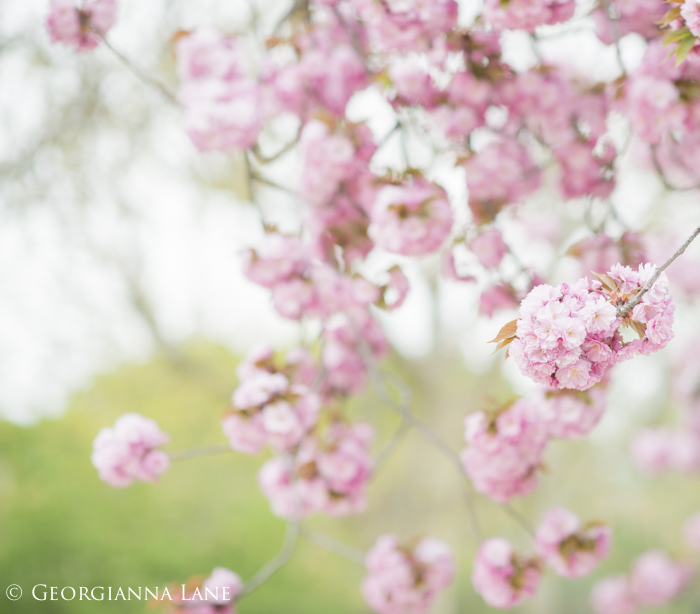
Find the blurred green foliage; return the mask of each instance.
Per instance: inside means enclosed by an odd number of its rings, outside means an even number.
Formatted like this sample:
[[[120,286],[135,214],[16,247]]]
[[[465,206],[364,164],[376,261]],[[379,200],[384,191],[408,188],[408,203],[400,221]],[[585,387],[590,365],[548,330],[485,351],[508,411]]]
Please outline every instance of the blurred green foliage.
[[[76,396],[63,418],[26,428],[0,422],[0,613],[126,613],[151,611],[144,601],[34,601],[30,589],[39,583],[50,586],[158,587],[209,574],[214,565],[231,568],[247,580],[278,551],[283,539],[285,524],[271,515],[255,481],[262,458],[226,453],[176,462],[157,485],[139,484],[118,491],[100,482],[89,459],[95,433],[129,410],[154,418],[172,436],[171,451],[224,443],[218,422],[235,382],[236,357],[218,346],[199,344],[186,349],[186,360],[158,358],[145,365],[127,365],[96,379],[91,389]],[[632,559],[649,547],[663,547],[678,555],[683,552],[678,529],[684,517],[700,509],[700,484],[686,478],[643,479],[629,464],[625,446],[616,438],[594,438],[579,442],[554,442],[547,453],[547,470],[537,495],[514,505],[534,523],[553,504],[569,506],[585,519],[603,519],[613,523],[615,540],[611,557],[593,577],[573,582],[548,577],[537,599],[519,609],[534,614],[589,613],[588,595],[592,581],[606,574],[626,572]],[[437,603],[436,614],[481,613],[490,611],[470,587],[469,571],[476,544],[466,512],[464,482],[450,461],[413,430],[373,480],[368,513],[347,519],[312,518],[307,525],[365,551],[381,532],[395,532],[404,539],[425,533],[448,541],[455,549],[460,568],[459,578]],[[339,614],[368,612],[357,589],[364,571],[360,565],[302,540],[290,564],[240,604],[240,614]],[[460,450],[464,414],[512,395],[496,370],[478,376],[467,372],[457,358],[435,356],[410,366],[392,358],[387,367],[411,382],[415,395],[413,408],[456,451]],[[526,552],[533,548],[528,532],[495,504],[477,496],[476,508],[484,536],[505,535]],[[379,452],[398,426],[398,419],[370,392],[349,402],[348,410],[373,422],[378,428],[376,448]],[[692,592],[684,600],[662,611],[675,614],[694,613]],[[24,598],[12,603],[3,593],[12,582],[23,587]]]

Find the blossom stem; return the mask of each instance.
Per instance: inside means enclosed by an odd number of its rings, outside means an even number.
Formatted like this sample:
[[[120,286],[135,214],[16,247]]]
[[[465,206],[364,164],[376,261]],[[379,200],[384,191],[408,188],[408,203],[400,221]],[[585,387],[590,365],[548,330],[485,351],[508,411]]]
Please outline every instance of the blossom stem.
[[[410,412],[408,408],[394,400],[388,390],[374,359],[371,349],[359,330],[356,330],[360,353],[372,380],[374,386],[381,399],[390,407],[401,415],[406,422],[414,427],[446,457],[450,460],[457,470],[460,476],[464,477],[462,465],[459,458],[439,436],[435,433],[429,427]],[[468,484],[465,482],[465,498],[471,525],[475,538],[480,542],[482,533],[474,505],[473,494]]]
[[[101,34],[97,31],[93,29],[93,31],[101,40],[106,48],[116,57],[138,78],[146,84],[156,89],[166,98],[171,102],[179,106],[177,99],[173,91],[164,83],[155,77],[146,73],[118,50]]]
[[[245,585],[240,593],[239,598],[249,594],[258,588],[268,580],[278,571],[287,564],[293,555],[296,549],[301,531],[301,522],[297,520],[288,521],[283,544],[278,554],[264,565]]]
[[[651,288],[656,281],[667,267],[676,260],[679,256],[683,254],[688,247],[700,233],[700,225],[685,242],[665,263],[658,267],[654,275],[650,278],[633,299],[627,302],[617,310],[617,316],[623,318],[629,315],[629,314]]]
[[[177,461],[200,457],[220,454],[233,451],[229,445],[221,444],[223,445],[215,445],[190,449],[186,450],[177,451],[169,453],[171,461]]]
[[[313,544],[321,548],[329,551],[364,566],[365,553],[361,550],[348,545],[338,540],[331,536],[304,528],[301,531],[301,537]]]

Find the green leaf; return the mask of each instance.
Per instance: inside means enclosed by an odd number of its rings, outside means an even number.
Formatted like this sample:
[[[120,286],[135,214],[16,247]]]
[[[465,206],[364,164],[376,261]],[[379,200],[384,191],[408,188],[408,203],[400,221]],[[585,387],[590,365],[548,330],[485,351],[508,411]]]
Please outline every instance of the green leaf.
[[[684,39],[690,37],[694,38],[692,34],[688,28],[680,28],[680,29],[668,32],[664,37],[663,41],[663,45],[666,46]]]
[[[676,66],[677,67],[684,61],[690,51],[694,46],[697,39],[696,37],[692,36],[681,41],[678,46],[676,53],[677,57]]]
[[[664,16],[662,20],[657,23],[662,27],[668,26],[672,22],[677,19],[681,18],[681,9],[680,5],[669,10]]]

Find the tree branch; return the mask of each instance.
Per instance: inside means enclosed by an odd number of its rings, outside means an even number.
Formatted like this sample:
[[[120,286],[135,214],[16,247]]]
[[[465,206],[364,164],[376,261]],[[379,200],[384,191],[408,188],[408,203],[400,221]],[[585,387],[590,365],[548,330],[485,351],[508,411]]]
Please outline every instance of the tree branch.
[[[224,444],[219,445],[214,445],[172,452],[168,453],[171,461],[177,461],[204,456],[214,455],[231,452],[232,452],[231,446]]]
[[[629,314],[651,288],[666,268],[680,256],[684,253],[687,248],[700,233],[700,225],[678,250],[662,265],[658,268],[654,274],[634,297],[634,298],[617,309],[617,316],[623,318],[629,315]]]
[[[288,521],[283,544],[278,554],[261,568],[245,585],[239,595],[239,599],[249,594],[258,588],[267,581],[289,561],[295,552],[299,537],[301,520],[291,520]]]
[[[93,31],[101,40],[107,49],[108,49],[139,79],[146,84],[156,89],[167,99],[175,105],[180,106],[175,94],[168,86],[157,78],[148,74],[136,65],[129,59],[119,51],[98,31],[93,29]]]
[[[313,544],[321,548],[329,551],[364,566],[365,553],[358,549],[348,545],[326,534],[303,528],[301,531],[301,537]]]

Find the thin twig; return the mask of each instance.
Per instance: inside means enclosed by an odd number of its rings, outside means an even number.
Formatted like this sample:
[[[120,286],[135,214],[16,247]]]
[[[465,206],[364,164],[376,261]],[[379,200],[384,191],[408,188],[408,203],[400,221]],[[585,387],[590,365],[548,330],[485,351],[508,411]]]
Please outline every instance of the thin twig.
[[[459,458],[442,439],[405,407],[394,400],[388,390],[374,359],[371,348],[358,329],[357,334],[359,350],[374,386],[381,399],[390,407],[401,415],[405,421],[415,428],[453,464],[461,477],[465,477],[462,465]],[[474,505],[473,496],[469,486],[466,482],[465,495],[470,521],[475,538],[481,541],[481,531]]]
[[[529,38],[533,52],[537,61],[537,64],[541,66],[543,64],[543,60],[538,44],[538,38],[536,34],[531,34]]]
[[[329,535],[304,528],[301,531],[301,537],[315,545],[364,566],[365,552],[346,544]]]
[[[526,517],[508,503],[501,504],[501,506],[507,514],[519,524],[533,537],[535,537],[535,532],[534,528]]]
[[[249,594],[258,588],[268,580],[290,560],[296,549],[300,533],[300,520],[290,520],[287,524],[284,541],[282,546],[278,554],[261,568],[245,585],[239,595],[239,598]]]
[[[250,169],[250,175],[251,179],[261,184],[266,185],[273,188],[286,193],[293,195],[298,196],[298,193],[294,190],[290,189],[264,177],[254,170]]]
[[[700,233],[700,225],[678,250],[662,265],[658,268],[655,273],[635,296],[634,298],[617,309],[617,316],[623,318],[627,316],[641,300],[644,295],[648,292],[665,269],[681,255],[683,254],[688,247]]]
[[[179,461],[198,457],[214,455],[232,452],[231,446],[222,444],[220,445],[215,445],[196,448],[185,450],[177,451],[169,453],[171,461]]]
[[[168,86],[157,78],[148,74],[136,65],[113,46],[105,37],[95,30],[93,30],[102,41],[106,48],[110,50],[133,74],[143,82],[156,89],[171,102],[179,106],[176,96]]]
[[[620,42],[620,30],[616,19],[613,19],[610,14],[610,0],[602,0],[604,9],[609,20],[615,43],[617,61],[620,69],[623,75],[628,74],[622,58]]]
[[[399,427],[392,436],[387,443],[374,460],[372,477],[376,477],[379,471],[393,454],[401,443],[411,428],[411,424],[404,419],[402,419]]]
[[[254,144],[250,149],[257,161],[261,164],[268,164],[275,161],[293,149],[298,144],[300,137],[300,130],[296,135],[294,139],[285,145],[277,152],[269,156],[264,156],[262,153],[258,144]]]

